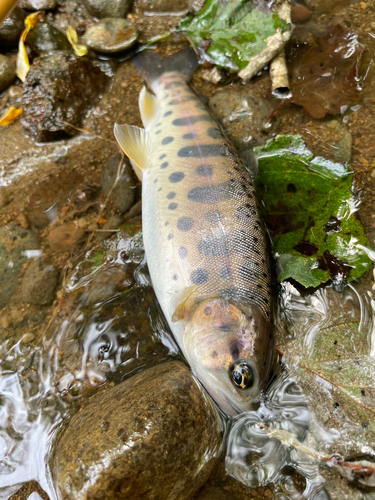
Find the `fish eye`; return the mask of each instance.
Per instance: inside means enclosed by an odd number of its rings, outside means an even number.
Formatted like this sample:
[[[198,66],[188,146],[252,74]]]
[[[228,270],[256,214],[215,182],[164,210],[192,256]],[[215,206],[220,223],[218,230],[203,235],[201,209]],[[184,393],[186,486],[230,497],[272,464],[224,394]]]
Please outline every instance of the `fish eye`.
[[[250,363],[245,360],[241,360],[234,362],[230,369],[230,376],[233,384],[237,387],[243,389],[247,389],[253,386],[255,378],[253,369]]]

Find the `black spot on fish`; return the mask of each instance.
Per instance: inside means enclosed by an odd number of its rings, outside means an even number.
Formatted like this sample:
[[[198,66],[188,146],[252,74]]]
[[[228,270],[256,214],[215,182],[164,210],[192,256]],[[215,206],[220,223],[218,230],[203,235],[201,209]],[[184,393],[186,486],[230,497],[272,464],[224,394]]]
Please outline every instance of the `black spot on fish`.
[[[161,133],[161,130],[158,130],[154,133],[157,135]]]
[[[191,217],[183,216],[184,217],[179,218],[177,222],[177,228],[180,230],[185,232],[191,230],[194,224],[194,222],[192,218]]]
[[[157,183],[158,181],[158,179],[156,179],[155,178],[154,183]]]
[[[201,165],[197,167],[196,172],[198,175],[203,176],[207,176],[205,177],[212,175],[213,171],[213,167],[210,165]]]
[[[246,204],[246,205],[241,206],[236,209],[236,217],[239,221],[244,222],[249,222],[253,217],[251,212],[252,208],[250,204]]]
[[[218,128],[212,127],[208,129],[207,134],[210,137],[216,139],[223,138],[223,134],[222,133]]]
[[[159,158],[161,160],[165,158],[166,156],[166,154],[162,154]]]
[[[165,226],[169,225],[169,222],[165,222],[164,224]]]
[[[192,283],[199,285],[207,282],[209,278],[209,275],[207,271],[201,268],[194,270],[193,273],[191,275],[191,279]]]
[[[181,82],[177,81],[171,81],[165,85],[165,89],[171,89],[179,87],[183,87],[185,84]]]
[[[207,114],[203,115],[189,116],[185,117],[176,119],[172,122],[173,125],[178,126],[184,126],[194,124],[198,122],[209,122],[214,123],[214,121],[212,117],[211,117]]]
[[[163,124],[159,123],[155,125],[157,126],[155,127],[159,127]]]
[[[177,203],[170,203],[168,207],[168,209],[173,210],[177,209],[178,205]]]
[[[169,233],[171,234],[168,234],[167,239],[170,240],[173,238],[173,234]]]
[[[158,191],[159,192],[163,189],[161,188],[159,188]]]
[[[173,199],[176,195],[176,193],[174,192],[169,192],[167,196],[168,199]]]
[[[227,156],[229,150],[226,146],[221,144],[220,145],[214,144],[209,145],[202,145],[194,146],[192,145],[181,148],[178,152],[179,157],[193,158],[202,157],[200,158],[211,157],[223,157]]]
[[[182,247],[180,247],[179,250],[179,255],[181,259],[185,259],[187,255],[187,251],[186,248]]]
[[[198,251],[203,255],[211,257],[224,257],[233,254],[237,254],[250,255],[250,253],[254,253],[259,254],[257,247],[249,234],[241,230],[235,230],[234,232],[228,233],[215,234],[204,238],[198,243]]]
[[[188,195],[188,199],[200,203],[205,203],[212,204],[229,200],[235,198],[242,197],[243,193],[237,182],[228,181],[226,182],[209,186],[196,187],[189,191]]]
[[[187,96],[182,96],[169,102],[168,105],[177,105],[181,103],[185,103],[191,101],[195,101],[196,99],[196,97],[191,95],[185,95]]]
[[[217,210],[212,210],[207,213],[205,217],[208,222],[212,223],[216,223],[220,222],[223,218],[222,213]]]
[[[220,271],[219,273],[221,278],[228,279],[230,279],[232,276],[231,270],[229,266],[224,266]]]
[[[163,169],[167,167],[168,166],[168,162],[164,162],[162,163],[160,168]]]
[[[239,274],[241,278],[247,281],[255,281],[259,276],[259,275],[256,268],[255,267],[254,263],[249,260],[244,263],[239,269]]]
[[[173,113],[170,111],[166,111],[168,112],[164,113],[164,117],[167,117],[171,115]]]
[[[173,172],[169,177],[169,181],[173,183],[176,183],[181,181],[185,176],[183,172]]]
[[[198,136],[194,133],[190,133],[183,135],[183,137],[182,138],[187,140],[189,139],[193,139],[197,137]]]
[[[170,144],[170,143],[174,141],[174,138],[169,136],[167,137],[166,137],[163,139],[161,144],[164,145]]]
[[[177,281],[178,280],[178,276],[176,273],[173,277],[173,280]]]

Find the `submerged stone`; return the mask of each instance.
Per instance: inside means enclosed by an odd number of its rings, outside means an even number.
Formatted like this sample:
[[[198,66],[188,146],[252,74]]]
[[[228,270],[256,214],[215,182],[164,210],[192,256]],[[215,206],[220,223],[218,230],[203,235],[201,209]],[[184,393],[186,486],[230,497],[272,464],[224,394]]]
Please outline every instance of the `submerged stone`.
[[[132,5],[132,0],[83,0],[83,2],[90,14],[100,19],[103,18],[122,18],[126,16],[130,10]]]
[[[121,213],[127,212],[134,203],[135,195],[135,184],[132,169],[127,159],[124,160],[125,163],[121,165],[120,175],[116,182],[117,175],[119,168],[119,164],[121,160],[121,155],[117,154],[108,161],[104,170],[102,181],[102,189],[105,195],[111,193],[110,198]]]
[[[9,49],[18,47],[19,38],[21,34],[25,27],[24,22],[26,15],[22,8],[16,6],[11,13],[3,22],[0,27],[0,45],[1,49]]]
[[[66,36],[60,31],[48,23],[39,23],[30,31],[27,37],[27,42],[33,50],[39,54],[55,50],[64,50],[68,51],[71,50],[71,46]]]
[[[105,18],[92,26],[88,29],[83,38],[84,43],[90,48],[101,53],[114,53],[123,51],[131,47],[136,42],[138,34],[137,28],[129,21],[125,19],[115,18]]]
[[[101,500],[137,499],[170,500],[190,500],[207,479],[216,461],[221,445],[221,430],[220,419],[216,408],[206,397],[188,368],[179,361],[165,363],[144,371],[106,391],[98,394],[89,404],[74,417],[55,445],[52,456],[51,467],[56,488],[60,499]]]
[[[33,11],[38,11],[51,10],[57,7],[57,1],[55,0],[21,0],[20,5],[22,8]]]
[[[12,84],[11,83],[15,80],[16,74],[15,67],[11,60],[7,57],[1,54],[0,55],[0,93]]]
[[[25,301],[32,304],[39,305],[44,305],[49,304],[53,301],[55,288],[57,283],[57,272],[54,266],[50,265],[46,267],[42,267],[39,261],[34,261],[28,267],[22,281],[22,294]]]

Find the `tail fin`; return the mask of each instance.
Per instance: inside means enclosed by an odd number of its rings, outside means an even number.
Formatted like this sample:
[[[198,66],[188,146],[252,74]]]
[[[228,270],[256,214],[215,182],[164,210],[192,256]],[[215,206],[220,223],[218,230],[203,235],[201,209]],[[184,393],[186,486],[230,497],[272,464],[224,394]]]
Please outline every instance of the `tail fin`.
[[[160,54],[153,51],[144,51],[136,55],[132,60],[136,68],[143,77],[150,88],[154,89],[154,84],[160,77],[163,73],[171,71],[176,71],[184,75],[187,82],[191,79],[198,65],[198,59],[193,49],[189,48],[190,49],[185,49],[171,56],[163,57]]]

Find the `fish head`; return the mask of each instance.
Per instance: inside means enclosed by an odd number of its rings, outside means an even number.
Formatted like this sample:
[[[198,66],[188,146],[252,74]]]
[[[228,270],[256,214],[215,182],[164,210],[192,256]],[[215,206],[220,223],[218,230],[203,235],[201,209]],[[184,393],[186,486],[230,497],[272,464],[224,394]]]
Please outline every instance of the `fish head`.
[[[261,392],[265,387],[269,380],[273,357],[272,329],[270,321],[266,320],[256,305],[248,305],[245,312],[236,305],[225,299],[216,298],[202,301],[198,304],[185,325],[183,339],[184,349],[191,367],[203,385],[222,410],[228,414],[233,415],[254,409]]]

